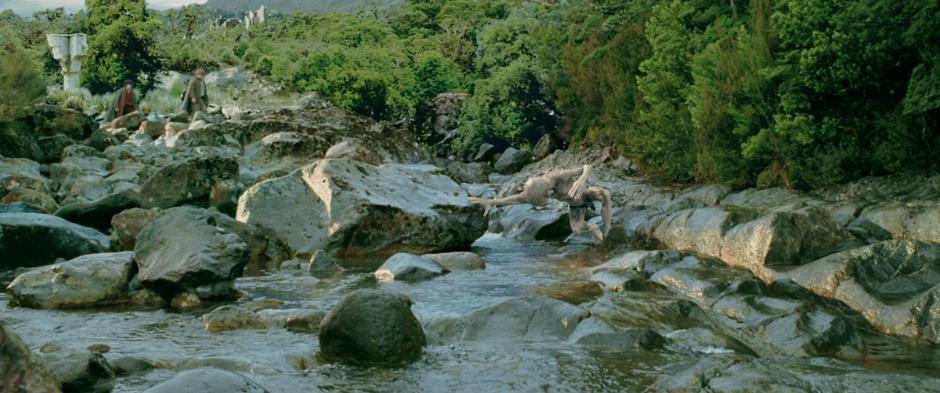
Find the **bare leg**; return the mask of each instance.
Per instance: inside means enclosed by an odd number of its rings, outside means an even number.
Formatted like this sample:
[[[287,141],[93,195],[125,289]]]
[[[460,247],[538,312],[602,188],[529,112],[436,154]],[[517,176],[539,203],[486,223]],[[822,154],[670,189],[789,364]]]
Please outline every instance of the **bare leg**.
[[[580,208],[569,208],[569,220],[573,233],[578,234],[587,230],[591,231],[594,244],[602,244],[604,237],[597,225],[591,224],[586,222],[585,217],[587,209],[585,206]]]

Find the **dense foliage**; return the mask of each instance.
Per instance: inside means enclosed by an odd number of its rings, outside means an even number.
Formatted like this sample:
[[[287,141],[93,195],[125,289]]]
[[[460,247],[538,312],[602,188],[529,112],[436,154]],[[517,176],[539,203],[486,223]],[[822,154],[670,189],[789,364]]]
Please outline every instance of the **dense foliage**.
[[[574,144],[613,146],[639,162],[649,175],[676,181],[717,181],[743,185],[814,187],[871,175],[940,169],[940,1],[841,0],[573,0],[561,2],[514,0],[406,0],[395,10],[350,15],[274,14],[267,23],[251,27],[215,27],[216,13],[199,4],[159,13],[143,9],[143,2],[124,0],[89,0],[90,13],[66,19],[52,10],[17,29],[33,59],[44,61],[36,33],[39,24],[77,26],[92,34],[95,53],[86,82],[102,89],[129,75],[148,76],[161,60],[165,69],[190,72],[195,68],[247,67],[289,91],[319,93],[343,107],[385,121],[411,120],[418,106],[442,92],[467,92],[470,96],[462,110],[459,135],[452,149],[470,151],[482,142],[528,147],[549,132]]]

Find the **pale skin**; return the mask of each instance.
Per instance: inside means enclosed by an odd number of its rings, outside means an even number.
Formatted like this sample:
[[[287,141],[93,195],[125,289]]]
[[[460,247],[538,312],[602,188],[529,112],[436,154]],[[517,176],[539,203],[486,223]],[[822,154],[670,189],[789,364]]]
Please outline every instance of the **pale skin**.
[[[584,165],[581,169],[557,170],[533,177],[527,180],[521,193],[502,198],[486,199],[470,197],[471,202],[484,206],[486,216],[491,208],[503,206],[527,203],[538,206],[545,206],[551,198],[566,203],[569,207],[569,220],[573,233],[581,233],[587,230],[591,232],[594,243],[600,245],[610,232],[612,210],[610,193],[606,189],[589,186],[588,182],[593,170],[592,165]],[[602,208],[603,227],[585,222],[585,217],[588,205],[593,205],[594,202],[601,202]]]

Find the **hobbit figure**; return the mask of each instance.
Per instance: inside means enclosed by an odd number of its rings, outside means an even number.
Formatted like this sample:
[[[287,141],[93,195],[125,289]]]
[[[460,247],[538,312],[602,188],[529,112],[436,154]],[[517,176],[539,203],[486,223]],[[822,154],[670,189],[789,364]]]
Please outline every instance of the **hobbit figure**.
[[[588,182],[592,172],[592,166],[585,164],[582,168],[567,170],[557,170],[529,178],[525,183],[523,192],[503,198],[485,199],[470,197],[471,202],[485,206],[485,216],[494,207],[527,203],[538,206],[544,206],[551,198],[567,203],[569,207],[569,219],[573,233],[580,233],[586,230],[590,230],[595,244],[600,244],[607,236],[611,227],[611,199],[609,191],[603,188],[589,186]],[[594,202],[600,202],[602,206],[601,214],[603,219],[603,228],[586,222],[586,213],[589,208],[594,209]]]

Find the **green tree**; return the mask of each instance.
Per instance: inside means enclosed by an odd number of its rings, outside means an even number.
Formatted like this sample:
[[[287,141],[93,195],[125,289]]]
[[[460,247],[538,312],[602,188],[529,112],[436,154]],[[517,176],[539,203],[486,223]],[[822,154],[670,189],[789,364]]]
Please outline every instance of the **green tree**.
[[[553,131],[557,128],[559,121],[556,109],[539,75],[539,71],[531,58],[524,56],[517,59],[507,66],[497,69],[490,78],[477,81],[473,94],[464,105],[458,147],[471,148],[485,141],[500,146],[533,144],[543,135]]]
[[[147,92],[155,85],[157,73],[162,69],[161,61],[155,49],[155,34],[161,23],[149,13],[144,0],[86,0],[88,15],[86,30],[89,34],[89,44],[87,61],[83,69],[83,82],[95,95],[113,91],[127,79],[136,80],[142,91]]]
[[[651,56],[640,64],[640,70],[643,74],[638,78],[638,87],[644,98],[639,118],[640,125],[632,130],[628,143],[639,160],[653,172],[675,180],[691,180],[694,175],[695,153],[691,121],[686,101],[692,81],[690,65],[694,52],[693,34],[686,22],[695,11],[683,1],[672,0],[653,7],[652,15],[646,25],[646,33],[651,46]]]

